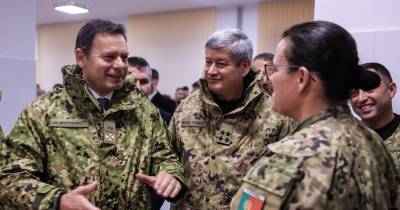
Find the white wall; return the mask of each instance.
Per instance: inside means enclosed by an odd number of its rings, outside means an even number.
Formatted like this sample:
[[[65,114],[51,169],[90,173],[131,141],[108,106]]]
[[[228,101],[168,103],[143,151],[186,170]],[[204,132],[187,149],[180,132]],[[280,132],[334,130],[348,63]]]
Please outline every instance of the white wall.
[[[258,4],[249,4],[241,6],[243,7],[242,31],[249,37],[252,42],[253,46],[253,57],[257,51],[258,42],[257,44],[258,36],[257,38],[258,32]],[[234,6],[218,8],[217,7],[216,24],[216,30],[218,30],[229,27],[238,27],[238,22],[237,18],[238,12],[238,7]]]
[[[400,56],[399,52],[400,48],[400,11],[399,13],[400,4],[400,0],[350,0],[337,0],[333,1],[321,0],[315,0],[315,20],[326,20],[334,22],[342,26],[352,33],[357,42],[360,59],[360,63],[371,62],[377,62],[381,63],[387,67],[391,73],[394,80],[400,89]],[[398,92],[394,99],[393,108],[396,113],[400,113],[400,91],[398,88]]]
[[[10,130],[14,125],[16,120],[25,106],[35,98],[36,91],[35,80],[35,47],[36,25],[36,10],[35,1],[23,1],[25,2],[10,0],[3,0],[0,9],[0,24],[2,28],[1,33],[0,46],[0,62],[1,64],[0,89],[3,93],[2,99],[0,103],[0,123],[6,135]]]

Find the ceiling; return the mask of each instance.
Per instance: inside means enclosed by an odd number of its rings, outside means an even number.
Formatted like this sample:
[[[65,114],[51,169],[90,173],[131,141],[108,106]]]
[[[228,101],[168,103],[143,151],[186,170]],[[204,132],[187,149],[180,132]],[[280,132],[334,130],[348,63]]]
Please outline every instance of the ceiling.
[[[71,15],[60,12],[53,9],[54,4],[62,2],[71,2],[68,0],[36,0],[36,7],[37,17],[36,21],[38,25],[45,24],[65,22],[85,20],[97,18],[108,18],[112,19],[125,18],[130,15],[149,13],[170,11],[201,8],[210,7],[224,7],[254,4],[266,0],[74,0],[75,3],[87,5],[90,8],[91,12],[79,15]]]

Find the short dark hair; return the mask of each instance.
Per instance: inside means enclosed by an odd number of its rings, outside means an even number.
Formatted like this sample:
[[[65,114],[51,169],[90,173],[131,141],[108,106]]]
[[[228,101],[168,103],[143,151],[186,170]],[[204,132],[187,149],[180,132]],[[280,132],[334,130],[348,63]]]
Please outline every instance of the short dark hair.
[[[127,60],[127,61],[130,67],[131,66],[137,68],[149,67],[150,66],[148,62],[143,58],[142,57],[132,56],[134,57],[129,57]]]
[[[79,31],[76,39],[75,50],[79,48],[83,51],[86,56],[90,53],[95,35],[101,33],[119,34],[123,36],[125,40],[127,40],[126,35],[126,31],[124,25],[120,24],[116,24],[110,21],[101,19],[96,19],[86,23]]]
[[[200,87],[200,85],[198,81],[196,81],[192,84],[192,88],[199,87]]]
[[[340,26],[331,22],[325,21],[312,21],[295,25],[283,32],[282,38],[288,41],[288,47],[284,52],[289,64],[299,66],[304,66],[310,71],[318,72],[317,76],[321,79],[326,97],[332,102],[338,102],[346,100],[350,97],[350,92],[353,88],[358,89],[370,90],[376,88],[380,83],[380,79],[378,75],[372,72],[363,70],[358,64],[359,60],[356,43],[350,33]],[[291,69],[291,71],[296,71],[296,69]]]
[[[188,86],[184,86],[180,88],[182,89],[181,90],[185,91],[189,91],[189,90]]]
[[[389,83],[393,81],[390,73],[388,69],[383,65],[379,63],[373,62],[369,62],[371,63],[367,63],[360,65],[365,69],[372,69],[374,70],[385,79],[389,82]]]
[[[152,68],[151,67],[152,75],[152,80],[159,80],[159,73],[156,69]]]
[[[260,59],[265,61],[269,61],[272,62],[274,57],[274,54],[266,52],[262,53],[261,53],[255,56],[253,60],[254,62],[254,60],[258,60]]]

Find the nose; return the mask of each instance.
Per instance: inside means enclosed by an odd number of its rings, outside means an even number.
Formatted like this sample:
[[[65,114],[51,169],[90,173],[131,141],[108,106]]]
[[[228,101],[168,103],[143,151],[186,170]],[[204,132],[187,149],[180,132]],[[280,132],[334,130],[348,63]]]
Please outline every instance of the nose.
[[[215,65],[215,64],[214,62],[211,66],[207,67],[206,68],[206,73],[209,74],[213,75],[218,73],[217,69]]]
[[[358,102],[359,104],[362,103],[366,102],[368,98],[366,92],[364,92],[364,91],[360,89],[357,97],[358,98]]]
[[[117,57],[114,62],[114,68],[119,68],[119,69],[127,67],[127,65],[121,57]]]

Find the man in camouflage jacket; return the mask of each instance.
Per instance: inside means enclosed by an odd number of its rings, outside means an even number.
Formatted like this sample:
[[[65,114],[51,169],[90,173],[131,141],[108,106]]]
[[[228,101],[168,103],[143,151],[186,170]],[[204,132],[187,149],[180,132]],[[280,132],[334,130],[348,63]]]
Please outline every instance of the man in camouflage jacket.
[[[215,32],[210,38],[206,45],[205,79],[201,79],[201,89],[193,93],[178,106],[169,127],[173,144],[184,166],[184,170],[188,191],[184,198],[173,207],[177,209],[229,209],[230,200],[238,189],[242,182],[242,178],[248,170],[261,156],[267,152],[267,145],[278,140],[287,134],[288,128],[287,120],[280,115],[271,111],[270,106],[270,101],[260,88],[261,80],[261,73],[250,68],[252,49],[250,41],[244,33],[237,29],[228,29]],[[240,52],[232,52],[231,45],[236,45]],[[239,54],[245,56],[240,58]]]
[[[31,104],[24,110],[7,139],[0,144],[0,203],[7,209],[150,209],[147,184],[164,197],[174,198],[181,188],[183,170],[175,154],[171,150],[166,128],[156,108],[136,90],[131,75],[126,76],[127,72],[126,60],[128,56],[126,41],[123,27],[105,20],[95,20],[88,23],[80,30],[77,40],[76,54],[78,65],[67,66],[62,69],[64,86],[50,91]],[[96,100],[95,95],[108,95],[110,89],[112,95],[109,107],[103,106]],[[88,48],[80,46],[80,35],[86,36],[95,31]]]
[[[359,90],[354,93],[351,98],[351,102],[353,109],[360,117],[362,121],[380,135],[392,156],[399,170],[400,168],[400,115],[394,113],[392,101],[396,94],[397,88],[396,84],[393,80],[389,71],[386,67],[378,63],[364,63],[362,67],[379,75],[381,79],[380,85],[375,89],[368,91]]]

